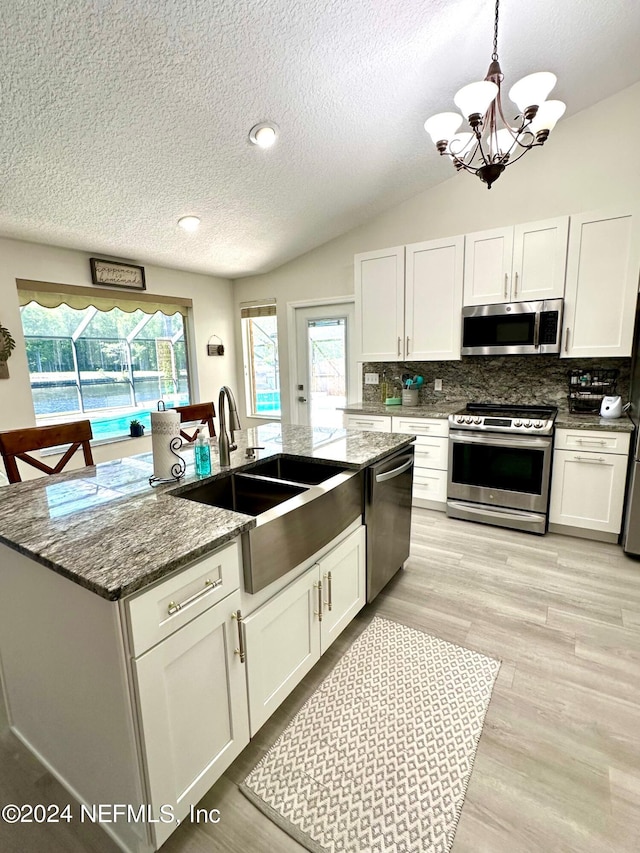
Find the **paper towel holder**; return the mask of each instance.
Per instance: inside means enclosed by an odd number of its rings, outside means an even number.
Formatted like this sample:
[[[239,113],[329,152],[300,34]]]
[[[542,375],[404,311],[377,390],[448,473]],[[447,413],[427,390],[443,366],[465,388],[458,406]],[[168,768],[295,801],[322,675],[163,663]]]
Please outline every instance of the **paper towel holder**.
[[[221,338],[217,334],[212,334],[209,339],[207,346],[207,356],[224,356],[224,346]],[[221,343],[217,345],[210,343],[212,337],[216,337]]]
[[[169,443],[169,450],[176,458],[176,462],[172,464],[170,470],[172,476],[167,478],[160,478],[153,475],[149,477],[149,483],[152,487],[158,485],[177,482],[185,476],[186,468],[186,462],[177,452],[183,445],[183,439],[179,436],[174,436]],[[164,400],[158,400],[157,407],[158,412],[166,411],[166,405]]]

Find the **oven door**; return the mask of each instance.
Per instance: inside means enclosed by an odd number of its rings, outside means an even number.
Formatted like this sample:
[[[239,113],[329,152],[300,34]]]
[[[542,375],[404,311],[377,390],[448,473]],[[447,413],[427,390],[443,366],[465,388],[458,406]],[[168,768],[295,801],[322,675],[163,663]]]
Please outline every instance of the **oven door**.
[[[452,431],[449,437],[449,458],[447,498],[480,503],[490,505],[546,513],[548,505],[552,436],[526,436],[474,431]]]

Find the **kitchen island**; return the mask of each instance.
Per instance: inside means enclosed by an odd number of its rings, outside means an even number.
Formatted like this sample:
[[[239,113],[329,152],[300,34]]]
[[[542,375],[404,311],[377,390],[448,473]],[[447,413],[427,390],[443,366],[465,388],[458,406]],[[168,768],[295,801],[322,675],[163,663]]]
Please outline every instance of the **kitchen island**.
[[[318,552],[254,597],[242,587],[240,538],[257,524],[255,517],[182,498],[178,493],[228,475],[212,452],[212,476],[203,481],[195,478],[192,447],[183,451],[188,473],[180,483],[151,488],[152,457],[148,454],[0,488],[0,657],[4,692],[12,730],[79,802],[91,809],[107,804],[103,827],[123,850],[147,853],[159,847],[249,741],[250,737],[364,603],[364,541],[362,517],[344,519],[345,528]],[[413,436],[273,425],[242,431],[230,465],[234,472],[247,471],[269,459],[293,459],[319,465],[335,463],[355,473],[410,444]],[[261,447],[254,460],[245,457],[247,447]],[[124,804],[125,813],[111,813],[114,804]]]

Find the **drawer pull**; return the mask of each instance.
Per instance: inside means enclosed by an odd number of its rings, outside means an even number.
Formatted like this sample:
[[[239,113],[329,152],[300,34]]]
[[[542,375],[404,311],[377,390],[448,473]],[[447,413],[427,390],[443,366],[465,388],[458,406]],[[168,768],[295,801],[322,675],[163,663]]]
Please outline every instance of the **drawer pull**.
[[[169,602],[167,610],[169,615],[173,615],[185,607],[191,604],[212,590],[220,587],[223,584],[222,577],[213,581],[209,579],[205,580],[205,588],[197,592],[183,601],[178,603],[171,601]]]
[[[331,572],[329,572],[323,576],[327,581],[327,590],[328,600],[323,603],[327,606],[329,611],[332,611],[332,576]]]
[[[574,460],[579,462],[594,463],[603,463],[606,461],[604,457],[600,456],[598,457],[590,456],[588,457],[574,456]]]
[[[239,643],[239,647],[233,653],[239,655],[241,664],[245,662],[246,657],[242,627],[243,618],[240,609],[232,613],[232,619],[237,620]]]
[[[321,622],[323,618],[322,609],[323,605],[322,590],[322,581],[314,583],[314,589],[317,589],[318,593],[318,609],[316,612],[314,609],[314,615],[318,616],[318,620]]]
[[[602,439],[595,439],[575,438],[576,443],[585,444],[591,444],[603,446],[606,445],[606,440]]]

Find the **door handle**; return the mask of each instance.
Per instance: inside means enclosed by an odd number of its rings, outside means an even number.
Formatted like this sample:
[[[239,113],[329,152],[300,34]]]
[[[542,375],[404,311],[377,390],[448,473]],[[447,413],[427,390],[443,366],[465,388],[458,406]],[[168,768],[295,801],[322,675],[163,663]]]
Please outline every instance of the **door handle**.
[[[314,615],[318,616],[318,621],[322,622],[323,616],[323,602],[322,585],[322,581],[318,581],[313,585],[316,590],[318,595],[318,609],[316,612],[314,609]]]
[[[398,341],[397,356],[400,357],[401,355],[401,337],[398,337]]]
[[[330,571],[322,577],[327,580],[327,588],[328,600],[324,602],[327,607],[329,611],[332,611],[332,575]]]
[[[518,272],[515,272],[514,281],[514,297],[517,296],[518,288]]]
[[[569,349],[569,345],[570,329],[569,327],[566,328],[565,337],[565,345],[564,349],[565,353],[567,353]]]
[[[239,647],[234,650],[234,654],[240,655],[239,656],[241,663],[245,663],[246,656],[242,626],[243,617],[240,610],[238,610],[232,613],[232,619],[237,621],[239,641]]]
[[[504,292],[504,297],[507,298],[508,294],[508,275],[509,274],[505,273]]]
[[[297,398],[299,403],[305,403],[307,402],[307,398],[302,396],[300,396]]]

